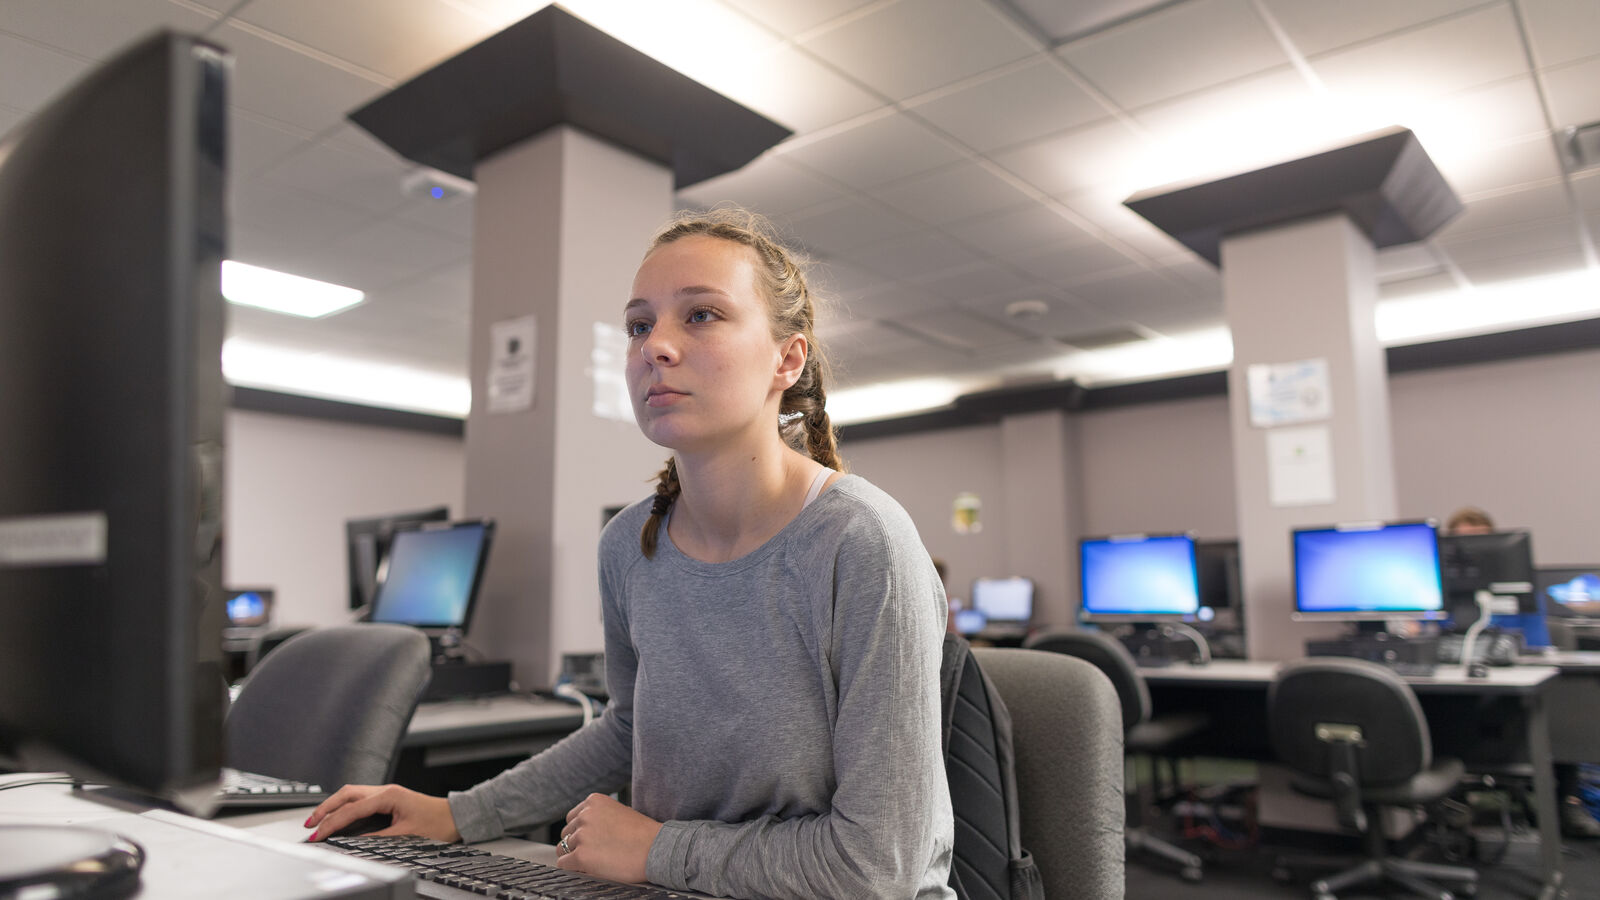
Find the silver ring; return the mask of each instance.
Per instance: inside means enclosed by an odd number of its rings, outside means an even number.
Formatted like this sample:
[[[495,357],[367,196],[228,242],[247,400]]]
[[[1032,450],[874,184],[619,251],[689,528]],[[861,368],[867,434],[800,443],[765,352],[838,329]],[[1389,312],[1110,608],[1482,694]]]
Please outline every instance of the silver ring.
[[[561,850],[565,853],[571,853],[572,849],[568,843],[568,835],[563,835],[558,845]]]

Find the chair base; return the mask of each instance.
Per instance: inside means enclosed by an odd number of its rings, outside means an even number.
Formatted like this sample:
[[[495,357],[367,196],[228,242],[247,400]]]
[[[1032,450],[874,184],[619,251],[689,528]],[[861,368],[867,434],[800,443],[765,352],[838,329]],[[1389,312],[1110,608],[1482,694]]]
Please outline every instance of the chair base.
[[[1191,882],[1200,882],[1203,874],[1203,862],[1200,857],[1150,834],[1140,827],[1125,831],[1125,847],[1129,857],[1138,851],[1147,851],[1180,867],[1179,874],[1185,880]]]
[[[1313,900],[1337,900],[1336,893],[1357,886],[1387,883],[1399,886],[1418,896],[1436,900],[1452,900],[1459,896],[1472,896],[1477,892],[1478,872],[1466,867],[1422,862],[1393,857],[1368,859],[1333,875],[1315,880],[1310,887]],[[1319,857],[1279,857],[1273,875],[1283,881],[1291,869],[1304,867],[1328,867],[1328,859]],[[1453,892],[1434,883],[1443,881],[1458,884],[1460,890]]]

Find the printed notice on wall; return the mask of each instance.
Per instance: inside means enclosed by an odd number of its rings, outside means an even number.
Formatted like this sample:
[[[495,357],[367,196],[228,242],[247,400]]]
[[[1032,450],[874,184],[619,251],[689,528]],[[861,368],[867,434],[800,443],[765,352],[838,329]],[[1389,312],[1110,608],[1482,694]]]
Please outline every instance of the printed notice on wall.
[[[1246,373],[1252,425],[1263,428],[1292,424],[1327,420],[1331,415],[1331,394],[1327,359],[1318,358],[1289,363],[1248,365]]]
[[[491,328],[491,350],[489,368],[485,379],[488,397],[487,410],[491,413],[506,413],[530,409],[533,403],[535,383],[534,362],[534,344],[536,333],[536,324],[533,315],[492,323]]]
[[[1269,501],[1273,507],[1301,506],[1333,503],[1335,491],[1330,433],[1326,426],[1278,429],[1266,433],[1268,457]]]

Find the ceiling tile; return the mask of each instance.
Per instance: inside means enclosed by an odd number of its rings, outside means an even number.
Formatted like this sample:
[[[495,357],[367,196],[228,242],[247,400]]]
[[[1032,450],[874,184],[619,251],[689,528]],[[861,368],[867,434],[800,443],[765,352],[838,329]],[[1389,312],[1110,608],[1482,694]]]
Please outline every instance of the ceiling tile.
[[[742,168],[709,180],[700,182],[679,192],[678,198],[693,206],[708,207],[731,202],[770,217],[784,217],[829,201],[835,201],[845,196],[841,190],[778,156],[768,153]]]
[[[1396,280],[1380,282],[1378,294],[1379,300],[1398,299],[1438,293],[1454,292],[1460,289],[1454,277],[1447,271]]]
[[[463,244],[470,244],[473,235],[475,212],[475,200],[469,196],[451,196],[439,199],[424,196],[409,200],[392,213],[406,223],[441,233]]]
[[[197,34],[205,32],[217,19],[216,13],[191,8],[164,0],[67,0],[6,0],[0,7],[0,31],[22,35],[75,55],[92,59],[105,59],[137,39],[161,29]]]
[[[884,98],[790,43],[773,48],[745,64],[736,82],[720,87],[727,96],[760,112],[799,133],[809,132],[841,122],[884,106]]]
[[[1484,145],[1473,144],[1459,145],[1450,153],[1437,155],[1430,153],[1446,180],[1459,196],[1467,197],[1561,177],[1561,166],[1553,144],[1548,136],[1539,135],[1515,141]]]
[[[802,3],[796,3],[791,0],[722,0],[727,4],[738,9],[754,19],[786,36],[792,37],[842,16],[870,3],[875,0],[808,0]]]
[[[301,191],[313,193],[327,200],[380,213],[389,212],[413,199],[404,192],[401,181],[412,166],[397,159],[357,153],[324,144],[311,144],[264,172],[262,177],[268,182]]]
[[[1579,207],[1588,210],[1600,210],[1600,168],[1593,168],[1571,176],[1571,182]]]
[[[1191,0],[1065,46],[1059,52],[1065,60],[1114,101],[1126,108],[1139,107],[1289,63],[1288,58],[1246,0]]]
[[[1557,126],[1583,125],[1600,121],[1600,55],[1585,60],[1546,70],[1543,74],[1551,112]],[[1596,49],[1600,49],[1600,39],[1596,39]]]
[[[1208,262],[1190,253],[1163,263],[1158,270],[1168,278],[1181,282],[1187,286],[1191,295],[1200,298],[1214,299],[1222,297],[1222,282],[1219,269]]]
[[[921,222],[937,225],[984,214],[1014,209],[1031,203],[1030,198],[1011,184],[974,163],[964,162],[933,172],[894,182],[872,192],[874,196]]]
[[[823,257],[814,260],[806,273],[813,292],[848,303],[849,299],[863,294],[871,290],[885,287],[889,283],[885,277],[838,259]]]
[[[897,327],[891,327],[869,318],[856,318],[835,323],[825,327],[818,325],[818,335],[830,355],[864,356],[879,353],[890,353],[908,350],[917,350],[926,347],[925,341]]]
[[[471,264],[464,262],[435,269],[408,280],[379,289],[372,295],[378,305],[404,307],[407,311],[431,322],[465,321],[470,318],[471,298]]]
[[[1541,68],[1574,61],[1593,55],[1597,52],[1596,36],[1600,34],[1600,5],[1591,0],[1520,0],[1519,4],[1536,62]]]
[[[1072,291],[1075,296],[1111,314],[1124,316],[1169,304],[1187,304],[1193,302],[1187,291],[1166,278],[1146,270],[1139,269],[1101,279],[1080,281],[1072,286]]]
[[[906,236],[920,230],[920,226],[897,213],[870,202],[864,203],[854,199],[842,199],[809,209],[789,219],[789,231],[804,246],[829,255],[851,257],[864,245]]]
[[[1107,183],[1127,183],[1137,180],[1140,161],[1149,157],[1152,146],[1121,121],[1107,120],[992,154],[995,162],[1046,194],[1056,195],[1076,192]]]
[[[1482,5],[1482,0],[1406,0],[1402,3],[1391,0],[1342,0],[1332,3],[1321,0],[1264,0],[1264,5],[1300,53],[1309,56],[1411,27]]]
[[[1106,329],[1116,324],[1116,319],[1075,299],[1045,291],[1019,295],[976,300],[960,305],[972,312],[1007,322],[1009,326],[1041,337],[1056,338],[1071,334],[1083,334]],[[1022,318],[1013,318],[1006,315],[1005,307],[1019,299],[1032,299],[1044,302],[1049,309],[1042,315]],[[1061,352],[1058,346],[1054,352]]]
[[[1058,43],[1105,28],[1119,21],[1132,18],[1168,4],[1169,0],[1074,0],[1068,3],[1057,0],[1008,0],[1009,4],[1038,29]]]
[[[1476,198],[1465,204],[1465,210],[1448,224],[1435,236],[1440,239],[1453,240],[1470,233],[1556,218],[1573,212],[1565,186],[1557,180],[1534,187]]]
[[[920,314],[932,309],[950,305],[945,299],[924,288],[897,283],[889,283],[880,287],[865,291],[850,301],[849,308],[853,316],[867,319],[896,320],[904,316]]]
[[[1420,242],[1377,250],[1376,256],[1376,275],[1380,284],[1393,281],[1412,279],[1439,271],[1441,267],[1429,244]]]
[[[237,12],[237,19],[396,81],[407,79],[475,44],[495,31],[477,15],[468,13],[445,0],[340,0],[334,4],[321,0],[272,0],[246,4]]]
[[[230,187],[229,214],[235,224],[245,224],[262,231],[269,230],[279,233],[284,242],[296,246],[324,244],[373,220],[373,213],[334,203],[313,194],[290,190],[257,179],[233,178]]]
[[[944,93],[911,107],[913,112],[979,152],[1019,144],[1107,117],[1107,111],[1051,60],[1041,59],[951,93]]]
[[[230,84],[233,103],[244,110],[315,133],[342,126],[346,114],[387,90],[388,86],[350,72],[230,25],[226,25],[213,37],[235,52],[235,68]]]
[[[460,263],[469,258],[470,247],[394,220],[381,220],[355,231],[334,243],[328,248],[340,261],[340,267],[350,273],[342,283],[365,290],[376,290],[446,265]]]
[[[24,120],[25,116],[20,110],[15,110],[4,107],[0,107],[0,136],[4,136],[14,127],[19,124]]]
[[[778,151],[790,161],[804,166],[822,175],[858,188],[871,188],[899,178],[933,169],[957,161],[963,154],[902,114],[883,116],[813,142],[781,145]]]
[[[1464,269],[1470,263],[1485,262],[1550,251],[1576,249],[1579,245],[1576,219],[1570,215],[1500,228],[1442,235],[1435,239],[1436,246]]]
[[[229,155],[228,171],[231,177],[255,176],[293,153],[306,149],[313,137],[308,133],[234,109],[230,111],[227,143]]]
[[[1035,277],[1059,286],[1070,286],[1105,272],[1127,269],[1135,264],[1126,255],[1103,243],[1094,243],[1076,247],[1052,248],[1044,252],[1017,260],[1018,266]]]
[[[1059,209],[1040,202],[1022,208],[965,219],[945,225],[941,230],[969,247],[996,258],[1007,259],[1030,255],[1039,248],[1046,246],[1058,247],[1079,246],[1097,241],[1095,237],[1071,220]]]
[[[901,322],[902,326],[935,341],[954,347],[973,350],[1000,345],[1010,345],[1026,339],[1016,331],[986,319],[958,309],[940,309],[921,315],[908,317]]]
[[[1459,261],[1458,266],[1474,285],[1483,285],[1504,281],[1517,280],[1582,269],[1588,264],[1580,247],[1573,246],[1520,255],[1499,257],[1491,259]]]
[[[927,231],[877,244],[843,255],[864,267],[894,279],[908,281],[970,264],[980,259],[977,255],[948,238],[934,232]]]
[[[89,64],[65,53],[0,33],[0,104],[25,113],[30,113],[75,82],[89,70]]]
[[[916,281],[912,283],[952,302],[964,303],[979,298],[1004,294],[1013,296],[1019,289],[1037,290],[1038,286],[1030,279],[1025,277],[1014,269],[987,262],[979,262],[959,269],[943,272],[934,277]]]
[[[1329,90],[1353,105],[1364,105],[1378,110],[1417,109],[1428,100],[1477,86],[1529,73],[1514,16],[1507,5],[1498,3],[1426,26],[1309,59],[1311,66]],[[1417,65],[1417,60],[1428,60],[1426,66]]]
[[[1549,133],[1536,83],[1530,74],[1439,98],[1419,109],[1404,123],[1417,134],[1419,140],[1438,165],[1469,148],[1537,137],[1542,138]]]
[[[801,46],[895,101],[992,69],[1037,52],[1037,48],[988,4],[959,0],[903,0],[874,8],[863,16],[849,18],[837,27],[818,32],[804,40]]]

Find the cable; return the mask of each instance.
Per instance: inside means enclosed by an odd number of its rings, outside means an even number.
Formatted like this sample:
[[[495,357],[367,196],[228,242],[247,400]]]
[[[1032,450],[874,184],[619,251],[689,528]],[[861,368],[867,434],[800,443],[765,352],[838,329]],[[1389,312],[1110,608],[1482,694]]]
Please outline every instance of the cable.
[[[555,695],[578,703],[583,708],[583,725],[587,726],[596,716],[594,701],[585,694],[580,691],[570,682],[561,682],[556,685],[553,691]]]

